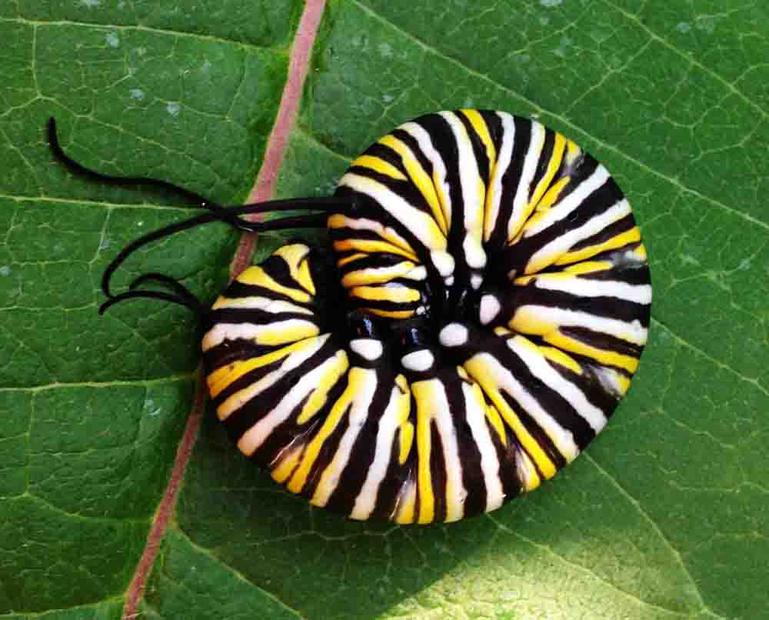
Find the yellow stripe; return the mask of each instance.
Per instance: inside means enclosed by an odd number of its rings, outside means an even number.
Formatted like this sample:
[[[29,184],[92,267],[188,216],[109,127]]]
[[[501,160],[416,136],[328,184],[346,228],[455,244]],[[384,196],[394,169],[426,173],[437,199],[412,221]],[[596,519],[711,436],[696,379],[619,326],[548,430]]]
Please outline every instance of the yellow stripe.
[[[570,181],[570,177],[566,176],[559,179],[555,184],[551,186],[537,205],[532,216],[530,216],[521,229],[508,243],[513,244],[522,238],[528,230],[535,226],[544,218],[548,211],[558,199],[563,189]]]
[[[314,295],[316,292],[310,273],[308,256],[310,251],[309,247],[303,244],[287,244],[277,249],[273,254],[280,257],[287,263],[292,278],[300,284],[305,290]]]
[[[414,438],[414,425],[410,422],[406,421],[400,425],[400,431],[399,452],[398,461],[400,465],[403,465],[407,460],[410,453]]]
[[[580,155],[582,151],[580,147],[575,143],[571,140],[567,139],[566,142],[566,161],[567,165],[572,165]]]
[[[295,301],[302,303],[310,302],[311,298],[307,292],[300,290],[286,287],[272,279],[260,266],[252,266],[242,272],[235,280],[246,285],[259,286],[269,290],[286,296]]]
[[[399,524],[410,524],[414,522],[414,517],[416,497],[416,486],[411,482],[406,489],[401,491],[401,496],[396,511],[394,521]]]
[[[614,264],[610,261],[586,261],[580,263],[568,266],[563,269],[564,273],[574,274],[579,275],[583,274],[609,270],[613,268]]]
[[[630,385],[630,378],[618,372],[614,371],[615,376],[615,380],[617,381],[619,390],[621,395],[624,395],[627,391]]]
[[[344,350],[339,350],[335,355],[335,360],[324,372],[318,381],[318,386],[304,405],[297,419],[297,424],[302,425],[311,419],[328,401],[328,394],[347,370],[349,365],[347,355]]]
[[[352,162],[351,167],[356,166],[366,168],[387,176],[397,180],[407,180],[407,177],[403,173],[390,163],[378,157],[369,155],[361,155]]]
[[[510,231],[508,242],[512,243],[520,239],[521,234],[532,221],[536,222],[549,209],[560,194],[564,186],[568,183],[569,177],[563,177],[551,186],[552,179],[560,167],[564,150],[565,138],[560,134],[556,133],[554,150],[544,175],[538,184],[530,200],[525,207],[517,229]],[[530,217],[534,211],[538,212],[534,217]]]
[[[411,393],[407,381],[403,375],[398,375],[395,380],[396,386],[393,391],[394,397],[398,400],[396,412],[396,419],[400,428],[399,445],[399,464],[403,465],[407,460],[412,448],[414,437],[414,425],[409,421],[409,417],[411,406]]]
[[[351,218],[341,214],[335,214],[330,216],[327,222],[327,226],[334,229],[345,228],[349,228],[350,232],[346,238],[355,238],[355,233],[360,230],[364,230],[379,235],[382,239],[407,252],[413,252],[413,250],[407,241],[404,239],[391,228],[384,225],[376,221],[357,218]]]
[[[488,422],[496,433],[503,446],[507,446],[507,436],[502,419],[498,411],[493,405],[487,403],[485,407],[485,416]]]
[[[445,216],[436,192],[434,183],[406,144],[389,133],[378,141],[379,143],[389,148],[398,154],[411,181],[417,187],[429,206],[435,220],[444,235],[448,234],[448,227]]]
[[[543,339],[547,342],[558,348],[567,350],[573,353],[591,358],[604,365],[615,366],[626,370],[632,374],[636,371],[639,363],[637,358],[630,356],[594,347],[577,340],[564,335],[557,331],[553,331],[543,335]]]
[[[516,455],[516,458],[520,458],[522,462],[522,467],[524,474],[523,478],[524,489],[529,492],[537,488],[541,483],[540,478],[530,458],[523,450],[519,450]]]
[[[433,400],[433,391],[432,380],[424,380],[412,383],[411,389],[416,405],[417,476],[417,482],[419,501],[419,511],[417,523],[431,523],[434,519],[434,499],[430,467],[431,445],[431,431],[430,424],[432,417],[430,410]]]
[[[283,484],[295,468],[301,454],[303,445],[298,447],[293,447],[290,453],[286,456],[281,458],[279,464],[271,470],[271,476],[276,482]]]
[[[358,387],[356,382],[353,378],[353,371],[360,369],[353,368],[350,372],[350,379],[345,390],[332,408],[320,429],[309,444],[303,455],[301,463],[292,476],[287,486],[288,490],[294,493],[301,493],[311,469],[317,459],[324,442],[327,440],[348,410],[351,404]]]
[[[493,405],[488,403],[478,383],[471,379],[466,370],[461,366],[456,367],[458,374],[463,380],[467,380],[471,385],[470,389],[483,410],[488,423],[497,434],[502,444],[505,446],[507,445],[507,435],[505,431],[503,422],[498,412]]]
[[[342,284],[347,288],[368,284],[379,284],[387,282],[400,277],[406,277],[408,273],[417,266],[411,261],[404,261],[393,265],[385,267],[369,268],[365,268],[345,273],[342,279]]]
[[[635,227],[630,230],[615,236],[605,242],[583,248],[579,250],[565,253],[559,259],[555,261],[554,265],[560,265],[578,262],[612,249],[617,249],[636,241],[640,241],[640,233],[639,228]]]
[[[468,120],[475,131],[478,137],[484,146],[489,163],[490,171],[496,161],[496,151],[486,123],[483,117],[477,109],[462,109],[460,111]]]
[[[360,299],[374,301],[387,301],[395,303],[412,303],[421,300],[421,293],[415,289],[401,285],[396,286],[361,286],[353,287],[350,291],[351,295]]]
[[[337,266],[342,267],[354,261],[358,260],[362,258],[367,258],[369,254],[361,253],[359,252],[342,258],[337,261]]]
[[[366,310],[374,315],[386,318],[401,319],[405,319],[409,318],[413,316],[415,311],[413,310],[384,310],[376,308],[367,308]]]
[[[498,389],[496,384],[491,377],[486,364],[482,357],[476,355],[465,362],[464,366],[470,374],[483,389],[505,421],[512,430],[518,441],[535,462],[547,480],[557,472],[556,467],[538,443],[529,433],[517,415],[507,403]]]
[[[319,330],[318,326],[309,322],[303,321],[288,327],[279,323],[265,325],[253,339],[256,344],[268,346],[277,346],[299,341],[319,334]]]
[[[469,376],[467,372],[462,366],[457,366],[457,372],[461,379],[466,380],[471,384],[470,390],[484,412],[487,422],[491,425],[492,429],[496,432],[502,444],[507,446],[507,438],[502,420],[499,414],[494,407],[487,402],[481,389],[477,382],[473,381]]]
[[[358,239],[351,237],[333,241],[334,249],[338,252],[344,252],[352,250],[364,252],[368,254],[379,253],[389,253],[401,256],[413,261],[418,261],[416,254],[410,250],[404,250],[388,242],[368,239]]]
[[[264,355],[231,363],[226,366],[217,369],[207,375],[207,383],[210,396],[214,398],[232,383],[250,371],[273,363],[294,353],[312,345],[316,342],[315,338],[307,338]]]
[[[548,360],[567,368],[577,374],[582,374],[582,368],[577,361],[559,349],[553,347],[537,345],[526,337],[522,335],[518,335],[514,337],[515,342],[532,351],[543,356]]]
[[[536,208],[548,188],[549,188],[554,177],[561,165],[565,147],[566,140],[562,134],[556,132],[554,140],[553,149],[547,168],[542,178],[535,189],[526,210],[527,214]]]

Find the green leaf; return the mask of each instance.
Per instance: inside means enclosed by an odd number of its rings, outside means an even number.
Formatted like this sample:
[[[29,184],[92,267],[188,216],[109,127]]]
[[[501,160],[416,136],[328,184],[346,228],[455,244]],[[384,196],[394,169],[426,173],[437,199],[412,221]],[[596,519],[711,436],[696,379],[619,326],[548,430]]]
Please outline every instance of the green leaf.
[[[510,5],[490,1],[437,3],[399,0],[332,0],[326,8],[301,109],[279,177],[279,195],[327,195],[352,157],[393,126],[422,112],[461,106],[489,107],[536,116],[589,149],[615,174],[633,205],[649,251],[655,295],[650,341],[630,393],[601,437],[552,483],[494,513],[448,526],[413,528],[343,521],[288,495],[238,455],[210,415],[206,418],[142,606],[147,617],[465,618],[470,617],[760,617],[769,606],[769,525],[763,449],[769,439],[769,213],[763,199],[768,190],[769,8],[746,0],[683,2],[615,0],[542,0]],[[118,617],[190,405],[196,353],[192,325],[180,311],[142,303],[96,318],[98,274],[117,248],[144,231],[183,216],[168,197],[96,187],[74,180],[50,163],[42,141],[41,126],[50,113],[60,118],[66,147],[76,156],[107,170],[164,177],[224,200],[242,199],[251,187],[280,96],[299,5],[185,2],[176,10],[155,4],[90,0],[64,8],[40,2],[0,7],[0,69],[6,78],[0,96],[0,324],[0,515],[0,613],[58,611],[64,617]],[[210,297],[225,280],[234,237],[209,229],[170,241],[132,263],[128,275],[148,266],[180,275],[195,290]],[[259,247],[264,254],[281,239],[267,236]]]
[[[21,2],[0,4],[0,75],[0,318],[0,613],[39,614],[46,618],[119,618],[127,587],[144,546],[150,523],[163,491],[191,402],[197,354],[192,323],[183,311],[154,304],[120,308],[99,319],[99,279],[106,264],[121,246],[143,232],[186,215],[169,196],[100,187],[74,178],[52,162],[42,132],[49,115],[58,118],[64,148],[94,167],[126,174],[151,174],[185,185],[224,201],[241,200],[251,187],[276,112],[287,68],[288,51],[301,7],[290,0],[248,8],[238,2],[187,2],[163,9],[155,2]],[[126,277],[150,265],[167,269],[209,296],[224,282],[236,236],[220,227],[173,240],[131,264]],[[245,19],[259,8],[260,20]]]

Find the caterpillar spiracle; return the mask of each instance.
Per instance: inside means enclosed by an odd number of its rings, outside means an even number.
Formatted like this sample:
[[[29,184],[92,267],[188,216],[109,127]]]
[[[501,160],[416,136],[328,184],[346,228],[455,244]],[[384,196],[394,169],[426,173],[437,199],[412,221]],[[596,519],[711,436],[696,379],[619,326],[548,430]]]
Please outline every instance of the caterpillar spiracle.
[[[127,299],[152,298],[185,305],[200,315],[206,383],[218,417],[241,452],[267,470],[275,481],[312,503],[360,520],[378,518],[404,524],[452,521],[494,509],[523,492],[533,490],[576,457],[603,428],[629,386],[647,337],[652,292],[646,253],[629,204],[606,168],[572,141],[536,121],[497,111],[467,109],[423,115],[392,130],[352,162],[332,197],[283,200],[227,208],[162,180],[105,176],[84,167],[62,153],[52,119],[48,132],[54,154],[72,170],[113,184],[150,183],[175,191],[206,212],[142,237],[123,249],[105,271],[102,286],[107,299],[100,311]],[[159,273],[142,274],[125,292],[114,294],[109,283],[114,272],[131,253],[157,239],[216,220],[247,231],[326,227],[326,243],[289,242],[238,275],[209,308],[200,302],[179,281]]]

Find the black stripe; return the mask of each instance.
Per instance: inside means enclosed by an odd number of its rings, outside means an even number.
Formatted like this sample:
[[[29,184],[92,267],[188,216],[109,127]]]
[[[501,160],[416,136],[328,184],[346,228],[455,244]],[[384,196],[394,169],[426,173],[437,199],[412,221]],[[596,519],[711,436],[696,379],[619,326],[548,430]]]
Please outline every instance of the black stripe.
[[[240,439],[242,435],[262,418],[271,412],[299,381],[303,377],[331,357],[336,351],[336,346],[329,340],[314,354],[307,360],[296,368],[289,371],[283,376],[231,414],[224,422],[232,438],[236,441]],[[262,369],[256,369],[231,385],[213,401],[218,405],[239,388],[246,387],[252,383],[250,379],[251,375],[259,373]],[[313,385],[311,392],[319,387]]]
[[[643,347],[623,339],[601,332],[595,331],[585,327],[569,326],[559,327],[559,331],[566,336],[573,338],[591,346],[607,351],[611,351],[637,358],[640,357]]]
[[[446,520],[447,508],[447,500],[446,496],[447,484],[446,462],[440,435],[435,419],[431,419],[430,424],[430,438],[431,446],[429,462],[434,511],[433,521],[438,522],[442,522]],[[418,500],[417,505],[419,506],[421,499],[418,492]]]
[[[233,394],[248,387],[279,367],[289,360],[292,356],[298,354],[296,351],[271,363],[251,370],[231,383],[212,400],[217,407]],[[305,374],[324,361],[323,357],[332,355],[337,349],[336,345],[329,339],[312,356],[299,366]],[[294,369],[283,378],[288,381],[298,371]],[[291,345],[296,343],[289,343],[273,348],[273,351]],[[260,401],[265,401],[260,393],[257,397]]]
[[[511,316],[517,308],[528,305],[538,305],[566,310],[584,312],[598,317],[614,319],[630,322],[643,319],[645,309],[648,305],[609,296],[581,296],[561,291],[539,288],[535,285],[535,281],[531,281],[528,285],[516,287],[512,294],[513,300],[513,308]]]
[[[206,374],[210,374],[217,369],[234,362],[261,356],[275,350],[276,346],[257,345],[251,340],[239,338],[238,339],[226,340],[203,353],[203,361]]]
[[[580,278],[591,280],[605,280],[620,281],[632,285],[650,285],[650,272],[647,264],[638,262],[630,262],[624,263],[615,261],[618,252],[612,251],[592,258],[590,259],[594,261],[608,260],[615,264],[609,269],[602,270],[588,273],[580,274]],[[633,248],[625,248],[619,251],[621,255]],[[558,267],[558,271],[562,271],[563,267]],[[638,246],[637,242],[634,246]]]
[[[369,412],[351,450],[348,462],[340,475],[338,484],[329,499],[328,508],[349,515],[354,507],[356,499],[360,492],[375,456],[376,444],[378,429],[381,419],[390,401],[390,395],[394,386],[394,378],[391,372],[384,370],[380,361],[380,367],[377,371],[377,386],[370,405]]]
[[[313,307],[311,302],[302,302],[294,300],[286,294],[269,288],[255,285],[247,284],[234,280],[227,288],[223,294],[223,296],[231,299],[235,299],[253,297],[264,297],[270,299],[274,299],[288,301],[299,306],[307,308]],[[305,290],[300,289],[296,291],[307,294]]]
[[[545,128],[545,136],[543,145],[533,179],[530,186],[528,196],[530,201],[533,192],[545,175],[551,160],[554,154],[555,140],[555,132],[549,128]],[[557,170],[547,187],[545,187],[543,195],[559,178]]]
[[[479,135],[470,121],[461,110],[454,113],[465,128],[471,143],[473,152],[478,166],[480,177],[485,187],[489,186],[491,163],[487,154],[486,148]]]
[[[612,180],[608,179],[605,183],[590,194],[568,215],[554,222],[534,235],[521,237],[514,245],[507,247],[504,252],[506,269],[519,271],[524,268],[535,253],[551,242],[571,231],[576,229],[602,213],[622,199],[622,193]]]
[[[493,110],[478,110],[485,122],[487,127],[498,158],[499,153],[502,141],[502,134],[503,132],[501,119],[498,113]]]
[[[455,368],[448,368],[441,373],[448,400],[450,412],[454,426],[460,464],[462,471],[462,483],[467,494],[464,503],[464,517],[477,514],[485,510],[487,498],[487,493],[483,471],[481,467],[481,455],[468,421],[467,401],[462,388],[464,383],[473,383],[460,377]]]
[[[288,263],[280,256],[272,254],[259,265],[269,276],[279,284],[287,288],[296,290],[298,292],[306,293],[303,287],[292,277]]]
[[[389,147],[377,142],[368,147],[362,154],[379,158],[390,164],[403,174],[403,175],[408,177],[408,175],[402,160],[401,156]]]
[[[416,485],[415,475],[416,465],[416,450],[413,446],[405,463],[401,465],[398,461],[400,449],[400,439],[401,431],[397,428],[391,447],[388,468],[378,490],[376,501],[371,516],[384,519],[391,519],[396,508],[398,500],[409,482]],[[415,519],[417,514],[415,511]]]
[[[354,395],[352,401],[329,436],[322,443],[317,456],[309,472],[301,493],[309,499],[314,494],[323,472],[328,466],[336,453],[342,438],[349,426],[350,412],[355,400]],[[329,402],[335,403],[337,399]],[[326,414],[323,421],[327,418]]]
[[[502,398],[517,416],[528,432],[553,463],[556,469],[560,469],[566,465],[566,460],[550,439],[545,432],[518,402],[515,398],[506,392],[500,390],[499,392]],[[544,478],[544,475],[533,456],[529,454],[531,460],[538,472],[540,476]],[[516,436],[516,442],[522,444]]]
[[[422,150],[417,139],[412,136],[411,134],[404,130],[396,128],[390,135],[402,141],[409,149],[413,154],[420,165],[426,173],[432,177],[433,168],[432,164]],[[402,169],[404,170],[404,174],[408,175],[405,171],[405,165]],[[419,123],[419,118],[415,122]]]
[[[569,252],[574,252],[591,246],[600,244],[610,240],[616,236],[632,230],[635,226],[635,220],[630,212],[627,215],[607,226],[593,235],[582,240],[570,247]],[[625,244],[622,248],[632,244],[633,245],[637,244],[637,240]]]
[[[276,312],[271,312],[257,308],[253,308],[232,307],[230,308],[220,308],[210,311],[210,318],[213,324],[248,324],[260,327],[292,319],[302,320],[311,323],[317,324],[315,315],[301,313],[288,311]]]
[[[272,467],[275,460],[289,445],[303,445],[303,451],[317,433],[333,406],[339,398],[346,387],[343,374],[329,391],[325,402],[314,416],[308,421],[302,425],[297,424],[297,418],[304,405],[314,392],[312,390],[292,411],[285,421],[278,425],[262,444],[252,457],[255,461],[263,463],[263,467]]]
[[[488,242],[489,248],[503,248],[506,244],[508,223],[512,215],[513,203],[522,172],[526,153],[529,147],[531,139],[531,121],[518,117],[514,117],[514,130],[512,155],[508,167],[502,174],[501,194],[499,202],[499,209],[496,221]]]
[[[579,364],[582,369],[582,374],[575,373],[568,368],[550,360],[548,360],[564,379],[574,384],[585,396],[589,402],[600,409],[604,414],[608,418],[616,407],[619,399],[616,395],[606,390],[603,385],[594,373],[592,366],[585,363]]]
[[[503,444],[497,432],[491,425],[487,424],[496,453],[499,464],[499,476],[506,501],[520,494],[523,488],[523,483],[519,477],[516,462],[516,451],[523,450],[510,429],[502,422],[505,431],[507,443]]]
[[[399,180],[378,172],[369,168],[354,166],[347,171],[375,180],[400,197],[410,205],[432,217],[432,210],[426,199],[416,185],[409,178],[405,180]]]
[[[566,399],[535,376],[530,370],[526,362],[510,349],[502,337],[494,335],[487,339],[485,344],[490,354],[494,356],[503,367],[508,370],[522,386],[554,420],[573,435],[575,442],[581,450],[595,437],[595,433],[585,420]],[[525,411],[523,407],[512,407],[517,414]]]

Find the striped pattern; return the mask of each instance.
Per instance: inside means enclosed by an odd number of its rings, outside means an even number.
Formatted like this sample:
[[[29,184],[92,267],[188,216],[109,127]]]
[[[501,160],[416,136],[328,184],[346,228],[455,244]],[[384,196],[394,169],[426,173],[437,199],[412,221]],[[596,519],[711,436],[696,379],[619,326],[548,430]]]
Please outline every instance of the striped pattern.
[[[260,265],[245,270],[213,305],[203,343],[209,390],[219,417],[242,452],[270,471],[273,478],[290,491],[355,519],[382,518],[405,524],[455,520],[494,509],[520,493],[534,489],[575,458],[602,429],[627,390],[647,337],[652,292],[645,250],[626,199],[605,168],[568,139],[534,121],[492,111],[462,110],[427,115],[400,126],[357,157],[339,183],[338,194],[353,199],[352,209],[328,217],[333,254],[297,242],[282,247]]]

